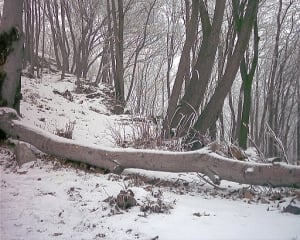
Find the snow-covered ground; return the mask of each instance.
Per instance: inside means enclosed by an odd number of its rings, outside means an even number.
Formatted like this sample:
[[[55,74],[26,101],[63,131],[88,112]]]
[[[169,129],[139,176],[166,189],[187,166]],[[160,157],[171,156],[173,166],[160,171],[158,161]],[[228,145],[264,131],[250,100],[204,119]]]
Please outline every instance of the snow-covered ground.
[[[283,189],[274,189],[259,187],[254,188],[244,185],[223,181],[221,185],[225,190],[215,189],[201,181],[194,172],[177,174],[128,169],[122,176],[101,173],[97,169],[87,170],[76,164],[69,164],[41,154],[36,162],[30,162],[19,168],[16,163],[12,152],[7,145],[0,145],[1,200],[0,205],[0,240],[13,239],[37,239],[163,239],[279,239],[300,240],[300,216],[282,211],[298,193],[298,199],[293,200],[299,205],[300,191]],[[21,110],[25,122],[40,127],[53,133],[60,128],[64,128],[66,123],[75,121],[73,137],[78,142],[108,146],[114,146],[109,128],[120,122],[118,116],[110,116],[107,108],[101,103],[101,99],[87,99],[85,95],[73,94],[74,100],[68,101],[60,95],[53,93],[54,88],[60,92],[74,91],[74,78],[59,81],[59,75],[45,75],[42,81],[23,78],[23,99]],[[117,208],[115,203],[109,200],[117,196],[120,190],[131,189],[138,205],[125,211]],[[146,207],[162,203],[165,207],[163,213],[145,211]],[[136,176],[137,172],[143,175]],[[151,181],[154,176],[156,180]]]
[[[113,127],[113,124],[118,117],[107,115],[110,113],[106,106],[102,102],[103,98],[101,96],[96,98],[86,98],[85,94],[74,94],[76,78],[72,77],[68,77],[62,81],[60,79],[60,75],[45,74],[42,79],[31,79],[24,77],[22,79],[22,90],[23,100],[21,104],[21,112],[25,122],[39,127],[55,134],[56,130],[65,129],[66,124],[74,124],[73,139],[79,141],[85,142],[87,144],[99,144],[114,147],[109,128]],[[73,97],[73,101],[69,101],[62,96],[54,92],[64,93],[66,90],[70,91]]]

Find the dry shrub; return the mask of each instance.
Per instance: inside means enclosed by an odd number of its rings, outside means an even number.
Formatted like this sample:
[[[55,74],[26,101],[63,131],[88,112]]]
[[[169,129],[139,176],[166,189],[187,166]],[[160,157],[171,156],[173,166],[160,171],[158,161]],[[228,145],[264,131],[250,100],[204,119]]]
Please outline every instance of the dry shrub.
[[[123,120],[121,124],[115,124],[109,128],[110,134],[117,146],[123,147],[125,148],[129,147],[141,149],[155,149],[175,151],[185,151],[185,145],[182,138],[163,139],[162,134],[162,127],[160,123],[154,123],[152,120],[143,118],[134,118],[129,121]]]
[[[64,138],[71,139],[72,139],[73,135],[73,133],[76,121],[70,121],[67,123],[66,124],[64,129],[59,129],[57,128],[54,134]]]

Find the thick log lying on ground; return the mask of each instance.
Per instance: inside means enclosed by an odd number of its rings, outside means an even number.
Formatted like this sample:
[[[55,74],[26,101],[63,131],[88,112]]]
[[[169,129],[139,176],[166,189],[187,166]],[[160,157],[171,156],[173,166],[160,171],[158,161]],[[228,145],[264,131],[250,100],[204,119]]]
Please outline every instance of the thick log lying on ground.
[[[106,148],[93,145],[94,146],[80,145],[72,140],[62,138],[35,127],[24,124],[14,110],[7,108],[0,108],[0,129],[9,135],[14,138],[31,144],[43,152],[52,155],[72,160],[81,162],[115,171],[122,170],[126,168],[138,168],[148,170],[172,172],[200,172],[205,174],[215,182],[218,182],[218,178],[241,183],[257,185],[290,186],[296,184],[300,184],[300,166],[287,165],[283,163],[265,164],[250,162],[243,162],[223,157],[206,149],[190,152],[172,152],[145,150],[110,148]]]

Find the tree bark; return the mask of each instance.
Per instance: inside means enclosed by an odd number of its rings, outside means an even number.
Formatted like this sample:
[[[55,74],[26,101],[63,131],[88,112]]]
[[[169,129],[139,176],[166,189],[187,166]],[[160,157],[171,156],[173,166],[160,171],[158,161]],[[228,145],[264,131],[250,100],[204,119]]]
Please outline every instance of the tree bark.
[[[203,1],[200,1],[200,14],[203,34],[203,38],[200,49],[195,66],[194,66],[191,79],[188,88],[176,109],[174,115],[170,121],[170,127],[171,131],[176,130],[175,136],[185,136],[194,123],[197,117],[199,108],[204,98],[205,92],[210,79],[216,55],[223,18],[225,7],[225,1],[221,0],[216,2],[213,20],[211,24],[209,18],[208,11]]]
[[[216,121],[220,113],[221,113],[224,101],[231,87],[234,80],[240,64],[242,58],[245,50],[248,44],[251,32],[256,15],[257,15],[258,3],[257,1],[248,1],[246,12],[244,18],[242,22],[241,28],[235,48],[232,55],[228,61],[226,69],[222,79],[217,86],[214,94],[202,112],[194,126],[194,129],[198,131],[199,133],[204,134],[213,122]]]
[[[115,113],[120,114],[124,112],[125,103],[124,82],[124,78],[123,80],[124,74],[124,41],[123,37],[124,31],[124,17],[123,0],[117,0],[117,9],[114,0],[112,0],[111,3],[112,10],[111,14],[112,14],[114,42],[115,48],[115,66],[116,68],[114,78],[115,88],[115,92],[117,104],[115,108]]]
[[[247,139],[249,132],[249,125],[251,106],[251,102],[252,84],[256,68],[258,61],[258,46],[259,38],[258,33],[257,18],[254,23],[254,29],[253,27],[254,37],[253,35],[254,40],[254,44],[253,48],[254,54],[251,64],[249,68],[249,72],[248,72],[246,63],[245,56],[243,58],[241,62],[240,69],[241,76],[243,81],[243,107],[241,121],[240,120],[239,136],[238,141],[239,139],[239,146],[244,149],[248,148],[247,147]]]
[[[72,140],[59,137],[33,126],[26,125],[12,108],[0,108],[0,129],[16,139],[30,143],[45,153],[72,160],[77,161],[119,172],[126,168],[138,168],[147,170],[177,172],[200,172],[205,174],[211,179],[218,183],[218,180],[222,179],[246,184],[280,186],[288,186],[300,184],[300,167],[280,163],[268,164],[266,163],[262,164],[235,160],[223,157],[206,149],[186,153],[178,152],[169,152],[148,150],[104,148],[94,145],[80,145]]]
[[[164,129],[166,137],[169,137],[170,127],[170,123],[175,111],[181,91],[184,78],[185,74],[190,71],[189,67],[190,63],[189,61],[190,57],[189,57],[192,46],[195,41],[197,33],[198,18],[199,12],[199,0],[193,0],[192,5],[192,11],[191,18],[186,20],[187,22],[186,40],[185,41],[180,59],[177,72],[172,90],[171,95],[169,99],[166,119],[164,121]],[[186,11],[190,11],[187,8]]]
[[[15,109],[19,112],[19,104],[21,99],[21,95],[20,91],[21,87],[21,75],[22,65],[23,43],[22,21],[23,9],[23,0],[5,0],[3,8],[3,15],[1,21],[0,30],[0,34],[5,32],[9,33],[15,28],[17,40],[12,42],[12,50],[7,57],[6,55],[3,63],[1,60],[0,71],[1,75],[0,84],[0,102],[7,106]],[[1,46],[2,49],[5,46]]]

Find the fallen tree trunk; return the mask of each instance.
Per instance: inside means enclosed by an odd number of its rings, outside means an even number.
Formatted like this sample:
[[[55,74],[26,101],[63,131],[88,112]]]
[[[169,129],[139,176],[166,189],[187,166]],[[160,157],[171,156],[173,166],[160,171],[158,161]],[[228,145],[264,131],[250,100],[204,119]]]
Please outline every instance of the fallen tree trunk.
[[[9,135],[14,138],[31,144],[43,152],[52,155],[108,169],[113,172],[120,171],[126,168],[138,168],[148,170],[172,172],[200,172],[205,174],[216,183],[221,179],[247,184],[260,185],[283,186],[290,186],[300,184],[300,166],[289,165],[282,163],[262,163],[246,162],[230,159],[211,152],[207,149],[203,149],[191,152],[174,152],[130,149],[106,148],[94,145],[90,146],[86,145],[80,145],[72,140],[62,138],[32,126],[26,125],[12,108],[0,108],[0,129]]]

